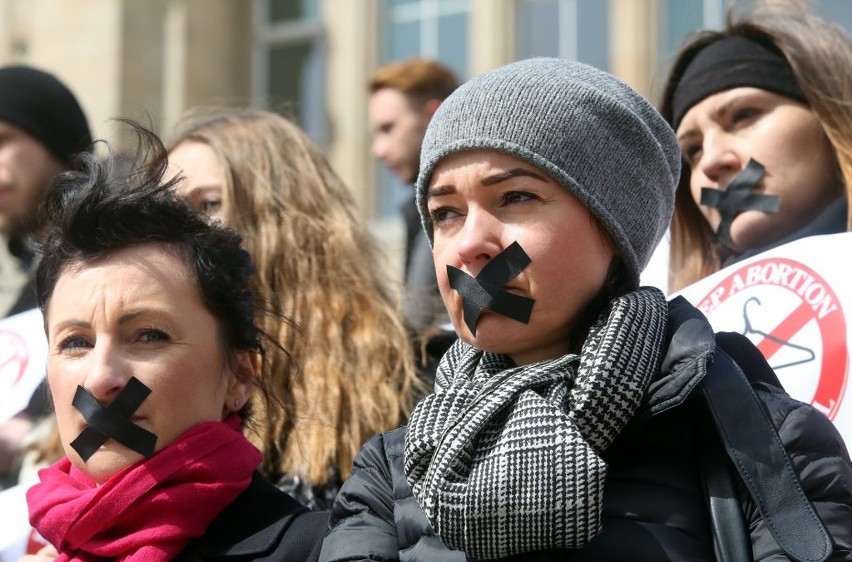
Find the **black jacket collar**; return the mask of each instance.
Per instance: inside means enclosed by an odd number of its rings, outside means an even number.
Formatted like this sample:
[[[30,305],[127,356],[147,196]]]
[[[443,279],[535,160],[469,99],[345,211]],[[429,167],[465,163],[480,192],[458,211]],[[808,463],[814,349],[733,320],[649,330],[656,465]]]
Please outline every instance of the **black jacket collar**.
[[[668,345],[664,352],[659,376],[650,383],[642,408],[643,415],[654,415],[680,404],[687,398],[706,374],[711,364],[716,347],[714,331],[705,316],[684,298],[679,296],[669,301]]]
[[[185,562],[205,560],[226,560],[232,558],[251,560],[279,559],[266,557],[280,550],[284,540],[284,534],[298,516],[308,513],[308,509],[288,495],[277,489],[256,472],[249,487],[233,502],[210,524],[205,535],[191,542],[175,560]]]

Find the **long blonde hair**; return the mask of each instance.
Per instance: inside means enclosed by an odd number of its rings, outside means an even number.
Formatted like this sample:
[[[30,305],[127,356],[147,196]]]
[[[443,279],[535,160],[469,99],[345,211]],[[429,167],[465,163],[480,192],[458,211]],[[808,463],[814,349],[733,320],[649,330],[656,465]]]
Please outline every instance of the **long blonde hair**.
[[[167,145],[170,151],[186,140],[206,143],[215,153],[226,171],[225,198],[231,202],[229,225],[242,236],[257,268],[254,278],[260,302],[258,308],[273,313],[258,323],[286,349],[299,369],[297,374],[283,350],[268,350],[267,386],[277,393],[282,410],[258,412],[253,426],[265,458],[262,470],[273,482],[284,475],[297,475],[315,485],[324,484],[332,469],[347,478],[358,448],[372,435],[401,425],[412,408],[414,394],[419,390],[414,368],[412,347],[403,324],[396,290],[382,272],[383,257],[350,192],[330,166],[324,154],[297,125],[277,114],[259,110],[218,110],[212,114],[209,109],[185,116]],[[293,324],[274,319],[283,316],[293,320]]]
[[[718,31],[703,30],[690,36],[676,55],[664,87],[661,112],[672,123],[672,98],[681,76],[695,56],[705,47],[726,37],[744,37],[766,44],[774,45],[788,61],[811,110],[827,136],[834,150],[847,202],[852,198],[852,44],[842,28],[811,14],[795,3],[777,3],[764,9],[757,9],[748,17],[736,22],[731,11],[725,29]],[[700,212],[689,191],[689,169],[685,164],[677,194],[671,234],[670,290],[678,290],[720,269],[727,252]],[[852,229],[852,206],[847,219],[847,229]]]

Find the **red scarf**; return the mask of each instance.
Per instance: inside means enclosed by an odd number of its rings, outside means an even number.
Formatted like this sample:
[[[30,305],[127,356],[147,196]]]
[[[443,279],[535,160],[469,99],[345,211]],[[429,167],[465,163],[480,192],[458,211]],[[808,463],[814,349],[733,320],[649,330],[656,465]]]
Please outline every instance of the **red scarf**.
[[[67,457],[38,473],[41,481],[27,492],[31,524],[61,553],[56,562],[76,561],[89,562],[105,558],[125,562],[165,562],[177,555],[192,538],[203,535],[211,521],[249,485],[254,471],[263,458],[260,453],[241,433],[239,416],[231,415],[224,423],[210,422],[198,424],[155,455],[121,471],[99,486],[72,465]]]

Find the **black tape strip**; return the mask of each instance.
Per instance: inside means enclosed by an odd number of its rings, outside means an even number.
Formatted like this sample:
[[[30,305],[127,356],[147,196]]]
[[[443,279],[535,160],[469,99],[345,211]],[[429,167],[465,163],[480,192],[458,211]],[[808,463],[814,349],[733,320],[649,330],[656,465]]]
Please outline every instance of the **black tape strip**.
[[[476,325],[483,310],[489,310],[526,324],[529,320],[534,300],[505,291],[501,288],[528,266],[531,260],[518,243],[514,242],[489,262],[475,278],[455,267],[446,265],[451,288],[457,291],[463,297],[463,310],[464,320],[473,335],[476,335]]]
[[[751,210],[775,213],[780,209],[780,201],[778,196],[754,193],[751,191],[764,175],[764,166],[755,160],[751,158],[747,165],[732,181],[724,192],[714,188],[701,188],[701,205],[717,208],[721,216],[721,221],[716,233],[725,244],[731,245],[730,230],[733,221],[742,211]]]
[[[148,458],[153,457],[157,436],[130,421],[130,417],[152,391],[133,376],[118,396],[106,407],[102,406],[92,394],[82,386],[78,386],[72,404],[82,415],[88,425],[71,444],[85,463],[101,445],[111,438]]]

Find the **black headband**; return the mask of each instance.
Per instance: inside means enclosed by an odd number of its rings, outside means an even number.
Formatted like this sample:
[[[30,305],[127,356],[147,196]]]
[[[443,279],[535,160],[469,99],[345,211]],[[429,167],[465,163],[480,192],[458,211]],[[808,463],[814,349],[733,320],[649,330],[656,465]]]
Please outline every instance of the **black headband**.
[[[754,87],[764,89],[802,102],[806,100],[790,65],[781,53],[757,42],[743,37],[728,37],[710,44],[697,53],[684,70],[675,90],[672,95],[672,127],[677,129],[685,113],[693,106],[712,94],[738,87]]]

